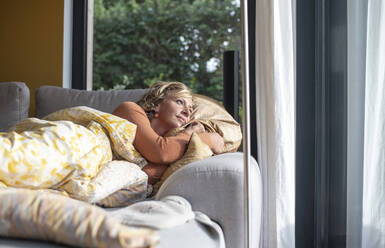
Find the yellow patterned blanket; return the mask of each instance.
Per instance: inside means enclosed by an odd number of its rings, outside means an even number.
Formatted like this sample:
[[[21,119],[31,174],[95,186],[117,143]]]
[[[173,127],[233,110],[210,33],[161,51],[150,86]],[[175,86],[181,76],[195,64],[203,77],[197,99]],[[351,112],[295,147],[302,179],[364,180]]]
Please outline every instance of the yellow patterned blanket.
[[[90,108],[82,106],[61,110],[51,114],[42,119],[28,118],[18,124],[5,133],[0,133],[0,186],[36,189],[52,189],[63,190],[70,194],[76,189],[68,185],[68,181],[78,181],[82,183],[91,180],[105,164],[115,159],[122,159],[137,164],[141,169],[147,162],[135,149],[133,145],[136,129],[136,125],[119,117]]]

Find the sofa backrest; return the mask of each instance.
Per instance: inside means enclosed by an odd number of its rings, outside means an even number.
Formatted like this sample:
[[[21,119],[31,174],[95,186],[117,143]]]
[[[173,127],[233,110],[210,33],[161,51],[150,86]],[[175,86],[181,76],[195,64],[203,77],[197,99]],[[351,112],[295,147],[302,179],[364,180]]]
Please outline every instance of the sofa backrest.
[[[147,91],[147,89],[118,90],[98,91],[89,91],[63,88],[54,86],[43,86],[36,90],[35,97],[36,104],[35,115],[37,118],[41,118],[51,113],[61,109],[77,106],[86,106],[94,108],[104,112],[110,113],[121,103],[125,101],[138,101]]]
[[[6,131],[10,127],[22,120],[28,117],[29,108],[30,104],[30,92],[28,87],[24,83],[20,82],[5,82],[0,84],[0,131]]]

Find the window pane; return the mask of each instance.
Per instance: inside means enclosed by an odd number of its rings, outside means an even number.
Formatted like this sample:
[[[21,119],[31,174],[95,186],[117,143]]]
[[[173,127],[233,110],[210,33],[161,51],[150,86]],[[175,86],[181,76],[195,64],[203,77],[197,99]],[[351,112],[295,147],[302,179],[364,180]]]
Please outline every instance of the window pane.
[[[240,50],[240,8],[239,1],[228,0],[95,0],[94,13],[94,42],[93,89],[146,88],[158,80],[171,81],[180,81],[185,83],[198,93],[208,95],[218,100],[222,100],[223,85],[222,80],[222,55],[225,50]]]

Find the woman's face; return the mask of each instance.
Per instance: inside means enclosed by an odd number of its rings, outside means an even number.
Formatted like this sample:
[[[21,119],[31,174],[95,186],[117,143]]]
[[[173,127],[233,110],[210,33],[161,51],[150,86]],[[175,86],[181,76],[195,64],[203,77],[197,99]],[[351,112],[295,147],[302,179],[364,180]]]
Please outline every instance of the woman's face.
[[[192,104],[192,99],[188,97],[179,96],[169,96],[163,100],[154,110],[159,115],[154,119],[157,119],[158,125],[161,125],[164,130],[170,130],[174,128],[180,127],[189,121],[191,116]]]

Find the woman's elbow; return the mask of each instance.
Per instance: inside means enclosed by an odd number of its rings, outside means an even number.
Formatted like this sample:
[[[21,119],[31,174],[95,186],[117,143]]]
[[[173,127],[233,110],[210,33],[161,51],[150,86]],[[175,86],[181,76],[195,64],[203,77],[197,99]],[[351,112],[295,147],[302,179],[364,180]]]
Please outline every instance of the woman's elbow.
[[[176,158],[172,153],[170,157],[170,154],[167,152],[161,152],[156,151],[152,152],[148,159],[150,162],[158,164],[169,164],[174,162],[179,158]]]

